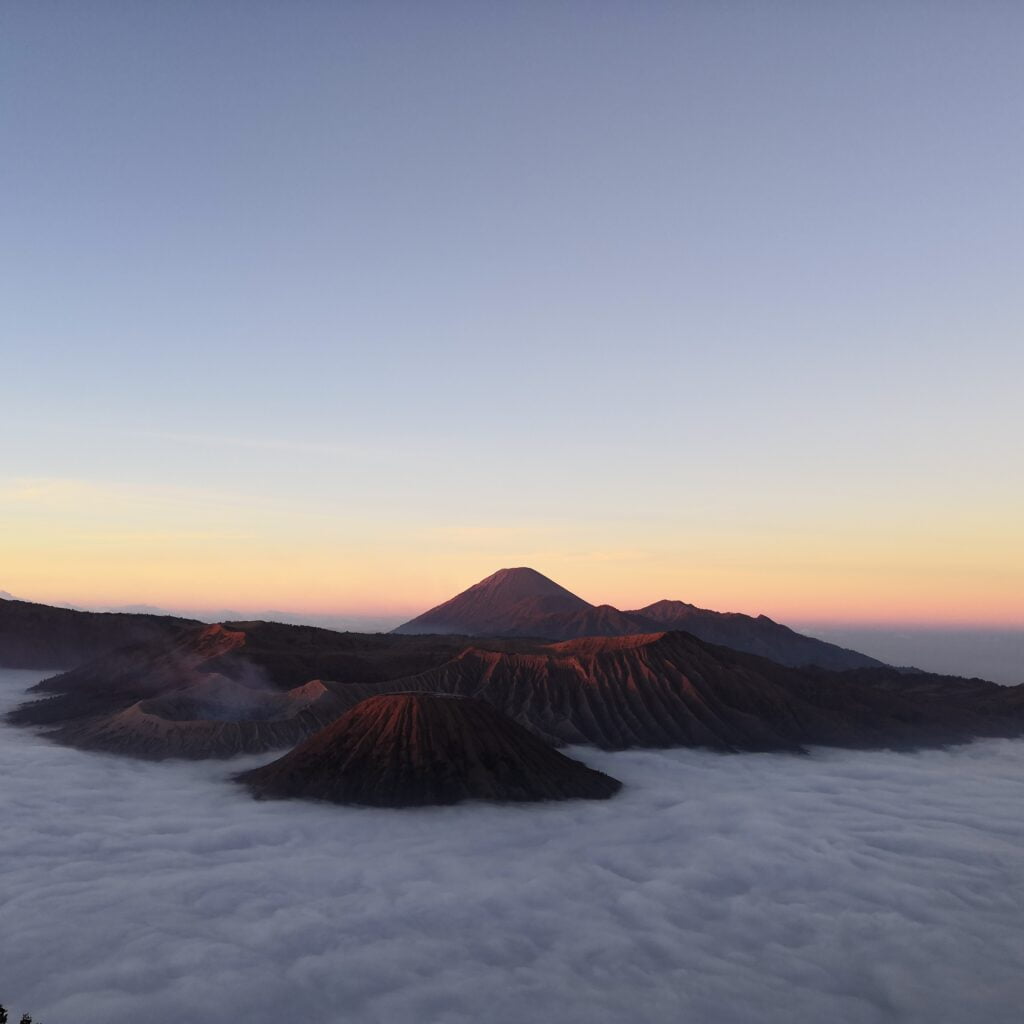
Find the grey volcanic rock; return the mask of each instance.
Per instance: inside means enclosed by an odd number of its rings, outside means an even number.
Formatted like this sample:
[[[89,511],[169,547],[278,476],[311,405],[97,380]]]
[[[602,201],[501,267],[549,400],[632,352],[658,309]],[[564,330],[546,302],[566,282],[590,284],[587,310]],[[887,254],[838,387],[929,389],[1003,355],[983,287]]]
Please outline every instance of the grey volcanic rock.
[[[401,693],[365,699],[335,722],[274,763],[236,776],[259,797],[294,797],[386,807],[450,804],[467,799],[526,801],[611,797],[622,786],[617,780],[566,757],[483,701],[437,694]]]
[[[533,569],[521,567],[500,570],[450,600],[399,626],[393,632],[399,634],[526,635],[541,636],[545,634],[529,631],[534,623],[546,616],[584,612],[591,609],[591,605]]]

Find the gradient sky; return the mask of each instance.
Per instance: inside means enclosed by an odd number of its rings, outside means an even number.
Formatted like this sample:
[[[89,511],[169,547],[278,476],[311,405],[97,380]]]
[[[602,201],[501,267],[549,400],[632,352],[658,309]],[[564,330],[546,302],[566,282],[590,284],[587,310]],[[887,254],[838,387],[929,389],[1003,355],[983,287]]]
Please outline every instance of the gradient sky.
[[[1024,624],[1024,60],[1024,6],[1017,3],[217,3],[7,2],[0,11],[0,395],[0,587],[32,600],[383,613],[418,612],[504,565],[531,565],[589,599],[633,607],[665,596],[790,620]]]

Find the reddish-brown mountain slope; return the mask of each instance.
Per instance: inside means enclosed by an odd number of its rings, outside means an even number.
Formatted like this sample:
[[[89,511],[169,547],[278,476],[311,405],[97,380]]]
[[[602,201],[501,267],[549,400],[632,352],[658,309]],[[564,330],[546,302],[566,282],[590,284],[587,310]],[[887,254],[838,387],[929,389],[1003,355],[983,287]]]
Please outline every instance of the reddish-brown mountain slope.
[[[594,607],[532,569],[503,569],[443,604],[402,625],[393,632],[400,634],[460,634],[468,636],[523,637],[563,640],[586,636],[622,636],[681,629],[703,640],[766,657],[789,666],[814,665],[837,670],[881,666],[876,659],[798,633],[763,616],[757,618],[736,613],[713,612],[678,601],[661,601],[637,611],[623,612],[607,604]]]
[[[708,645],[683,632],[615,638],[590,638],[539,646],[528,654],[469,648],[456,659],[420,675],[395,683],[411,690],[451,692],[479,697],[554,742],[587,743],[611,749],[635,746],[698,746],[724,750],[797,750],[812,744],[860,747],[927,745],[961,741],[980,735],[1018,735],[1024,727],[1012,690],[990,684],[989,704],[982,713],[974,713],[956,698],[964,681],[950,680],[947,691],[922,695],[900,691],[896,670],[881,673],[873,683],[844,679],[844,674],[819,671],[813,675],[758,657]]]
[[[920,745],[962,741],[978,735],[1018,735],[1024,722],[1024,688],[880,669],[837,672],[791,668],[675,632],[546,643],[525,639],[487,639],[470,646],[461,637],[369,636],[254,623],[202,628],[173,643],[129,648],[41,684],[50,697],[25,704],[9,714],[11,723],[49,727],[55,739],[71,745],[156,758],[171,756],[205,757],[275,748],[292,743],[366,697],[396,690],[449,693],[481,698],[547,740],[607,747],[687,745],[727,750],[796,750],[813,743],[851,746]],[[312,678],[328,679],[310,700],[310,689],[296,687]]]
[[[391,807],[455,803],[467,799],[526,801],[610,797],[621,787],[619,782],[563,755],[483,701],[435,694],[408,693],[368,698],[276,762],[236,777],[260,797],[298,797],[336,802]]]
[[[103,751],[153,760],[178,757],[197,759],[226,757],[292,746],[319,728],[335,720],[347,706],[319,679],[284,692],[251,688],[218,674],[206,674],[199,683],[139,702],[111,714],[79,719],[66,723],[52,733],[50,738],[81,749]]]
[[[395,634],[515,635],[541,635],[529,632],[529,625],[546,616],[582,612],[592,608],[588,603],[534,570],[521,567],[500,570],[451,599],[395,629]],[[519,628],[528,630],[525,634]]]
[[[123,709],[132,703],[200,682],[208,673],[219,673],[250,686],[286,690],[318,677],[356,683],[376,683],[416,673],[445,662],[466,645],[464,639],[343,633],[318,628],[259,622],[241,622],[199,627],[178,635],[174,640],[129,646],[37,684],[32,690],[51,698],[20,706],[8,718],[16,724],[43,724]]]

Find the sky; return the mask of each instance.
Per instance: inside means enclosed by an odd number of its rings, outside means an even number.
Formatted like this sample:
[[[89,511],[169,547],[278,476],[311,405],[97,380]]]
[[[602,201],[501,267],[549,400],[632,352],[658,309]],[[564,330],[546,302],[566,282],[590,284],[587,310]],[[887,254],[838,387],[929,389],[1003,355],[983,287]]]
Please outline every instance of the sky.
[[[255,800],[227,776],[272,756],[228,762],[148,762],[71,750],[0,722],[0,916],[0,998],[17,1020],[24,1011],[47,1024],[177,1024],[184,1020],[381,1024],[518,1024],[530,1020],[581,1024],[834,1021],[844,1024],[1018,1024],[1024,991],[1020,937],[1024,828],[1019,809],[1024,747],[1019,741],[982,741],[950,749],[912,753],[813,750],[808,756],[573,748],[570,754],[622,780],[625,788],[611,800],[522,805],[471,804],[399,811]],[[10,707],[39,674],[0,672],[0,705]]]
[[[1024,120],[1024,8],[1015,3],[240,3],[14,3],[0,9],[0,359],[0,589],[38,601],[412,616],[503,566],[530,565],[590,600],[633,608],[664,597],[799,622],[1024,626],[1024,311]]]

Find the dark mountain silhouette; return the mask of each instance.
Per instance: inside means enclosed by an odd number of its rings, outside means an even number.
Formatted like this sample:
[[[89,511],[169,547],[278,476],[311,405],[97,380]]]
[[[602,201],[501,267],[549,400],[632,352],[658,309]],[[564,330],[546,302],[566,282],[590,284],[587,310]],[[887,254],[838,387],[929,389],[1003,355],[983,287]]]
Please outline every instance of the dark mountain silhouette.
[[[538,616],[530,621],[505,631],[500,635],[560,639],[568,639],[589,636],[621,636],[642,634],[661,631],[662,627],[654,621],[632,613],[625,613],[609,605],[589,606],[581,611]]]
[[[785,665],[811,665],[838,670],[880,666],[884,663],[865,655],[801,634],[763,615],[754,617],[740,613],[723,613],[700,608],[681,601],[663,600],[627,614],[654,622],[659,629],[678,630],[688,632],[708,642],[759,655]]]
[[[165,615],[86,612],[5,598],[0,604],[0,666],[20,669],[72,667],[129,644],[166,641],[197,625],[198,621]]]
[[[566,757],[483,701],[437,694],[401,693],[368,698],[276,762],[237,776],[258,797],[298,797],[336,802],[391,807],[455,803],[467,799],[507,801],[563,800],[573,798],[609,798],[622,786],[617,780]]]
[[[588,611],[592,606],[533,569],[521,567],[500,570],[450,600],[399,626],[392,632],[405,634],[513,635],[521,627],[548,616]]]
[[[532,637],[559,641],[587,636],[622,636],[681,629],[706,641],[770,658],[783,665],[814,665],[837,670],[882,666],[876,659],[798,633],[768,618],[704,610],[680,601],[661,601],[636,611],[623,612],[608,605],[592,606],[532,569],[520,568],[501,570],[439,606],[396,628],[398,634],[458,634],[479,636]]]

